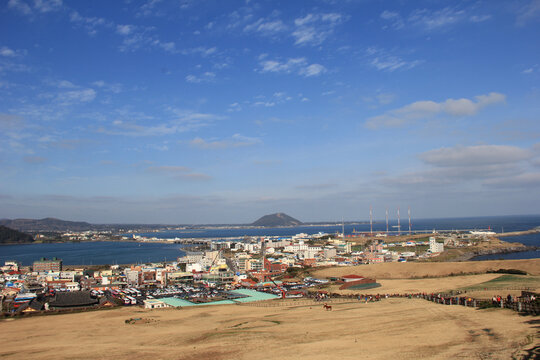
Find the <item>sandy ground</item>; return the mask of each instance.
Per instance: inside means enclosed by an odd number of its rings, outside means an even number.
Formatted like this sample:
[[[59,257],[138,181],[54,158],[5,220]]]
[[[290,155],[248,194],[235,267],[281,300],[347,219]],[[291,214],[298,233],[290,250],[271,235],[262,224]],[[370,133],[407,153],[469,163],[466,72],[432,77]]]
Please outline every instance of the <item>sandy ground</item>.
[[[391,263],[387,263],[353,266],[355,267],[335,267],[313,271],[313,276],[322,278],[331,277],[338,277],[349,274],[356,274],[371,278],[380,279],[404,279],[430,277],[445,276],[452,274],[471,273],[480,273],[488,270],[509,269],[514,269],[523,270],[532,275],[540,275],[540,259],[531,259],[529,260],[506,260],[484,261],[452,262],[431,263],[423,262]]]
[[[106,311],[19,319],[0,322],[0,358],[5,359],[168,359],[373,359],[449,358],[508,359],[522,346],[530,347],[535,345],[534,318],[519,316],[509,310],[499,309],[476,310],[459,306],[443,306],[419,299],[387,299],[377,303],[334,303],[332,311],[324,311],[320,305],[259,307],[251,305],[231,305],[176,309],[145,310],[133,308],[123,308]],[[125,319],[140,318],[144,320],[134,324],[125,324]]]

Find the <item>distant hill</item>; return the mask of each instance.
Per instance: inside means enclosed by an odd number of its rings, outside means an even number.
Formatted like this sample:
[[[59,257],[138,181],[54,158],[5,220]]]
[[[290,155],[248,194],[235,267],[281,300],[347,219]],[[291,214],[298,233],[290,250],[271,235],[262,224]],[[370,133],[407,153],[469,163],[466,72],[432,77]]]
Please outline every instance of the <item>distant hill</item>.
[[[12,220],[6,219],[0,220],[0,225],[21,231],[82,231],[91,230],[94,226],[86,222],[79,222],[67,221],[54,218],[46,218],[42,219],[16,219]]]
[[[274,214],[266,215],[262,217],[250,225],[254,226],[273,227],[288,226],[297,226],[303,223],[298,220],[293,218],[283,213],[276,213]]]
[[[19,243],[30,243],[34,241],[32,236],[10,228],[0,225],[0,244]]]

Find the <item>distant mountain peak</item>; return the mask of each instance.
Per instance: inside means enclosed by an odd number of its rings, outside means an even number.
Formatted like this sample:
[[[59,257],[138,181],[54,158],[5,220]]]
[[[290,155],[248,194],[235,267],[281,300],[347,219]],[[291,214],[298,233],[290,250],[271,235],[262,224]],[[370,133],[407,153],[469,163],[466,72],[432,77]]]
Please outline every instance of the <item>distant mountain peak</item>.
[[[269,227],[290,226],[297,226],[303,224],[300,221],[284,213],[277,213],[266,215],[260,218],[250,225],[257,226]]]

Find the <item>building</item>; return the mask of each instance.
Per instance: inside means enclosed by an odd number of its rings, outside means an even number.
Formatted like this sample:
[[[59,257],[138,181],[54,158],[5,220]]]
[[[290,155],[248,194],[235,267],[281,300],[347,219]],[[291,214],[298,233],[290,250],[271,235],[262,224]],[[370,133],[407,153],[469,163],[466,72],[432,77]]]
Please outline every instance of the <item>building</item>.
[[[429,242],[429,249],[431,253],[439,253],[444,251],[444,245],[443,243],[439,243],[437,242],[435,237],[430,237]]]
[[[60,272],[62,269],[62,260],[55,258],[51,258],[53,259],[49,260],[45,258],[41,258],[40,260],[34,262],[33,265],[33,271],[36,272],[47,272],[51,271],[56,272]]]
[[[147,309],[164,308],[169,306],[162,301],[157,299],[147,299],[143,301],[144,303],[144,308]]]
[[[342,276],[340,280],[344,282],[352,282],[362,280],[365,278],[362,276],[357,275],[353,274],[350,274],[352,275],[348,275]]]

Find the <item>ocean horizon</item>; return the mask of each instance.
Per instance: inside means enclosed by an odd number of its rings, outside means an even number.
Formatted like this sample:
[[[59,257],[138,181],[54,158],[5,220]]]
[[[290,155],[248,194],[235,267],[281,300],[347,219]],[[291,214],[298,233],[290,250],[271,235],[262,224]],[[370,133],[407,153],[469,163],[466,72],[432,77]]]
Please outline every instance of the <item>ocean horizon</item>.
[[[173,261],[185,254],[183,245],[177,244],[141,242],[101,241],[97,242],[29,244],[0,245],[0,263],[10,260],[20,261],[24,265],[30,265],[41,257],[62,259],[65,265],[91,265],[124,264]],[[446,230],[465,229],[491,229],[496,232],[508,232],[529,230],[540,226],[540,215],[506,216],[430,219],[412,219],[411,224],[412,231]],[[178,238],[182,239],[191,238],[222,238],[264,236],[288,237],[300,233],[315,234],[320,232],[329,233],[342,232],[342,225],[320,226],[309,226],[284,227],[272,228],[193,229],[140,233],[135,235],[154,237],[159,239]],[[517,259],[540,258],[540,251],[527,251],[515,253],[486,255],[475,258],[475,260],[506,259]],[[520,236],[505,237],[501,239],[508,242],[517,242],[530,246],[540,247],[540,233]],[[350,235],[357,232],[370,232],[370,223],[366,224],[345,224],[345,235]],[[373,222],[373,232],[386,232],[386,222]],[[403,234],[408,233],[408,219],[401,220],[401,230]],[[397,220],[391,219],[388,226],[392,230],[396,230]]]

